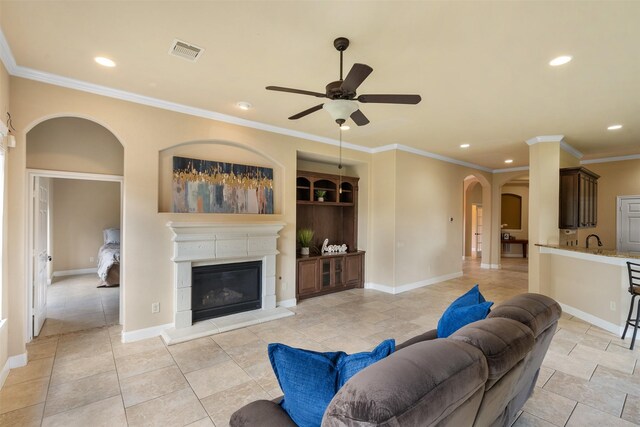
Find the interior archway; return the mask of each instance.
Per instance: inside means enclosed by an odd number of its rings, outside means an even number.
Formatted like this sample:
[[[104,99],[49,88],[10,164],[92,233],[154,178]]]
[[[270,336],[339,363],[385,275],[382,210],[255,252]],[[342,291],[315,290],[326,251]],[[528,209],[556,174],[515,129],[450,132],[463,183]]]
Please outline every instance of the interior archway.
[[[63,116],[45,119],[32,126],[26,134],[26,162],[29,179],[29,190],[36,198],[30,196],[29,219],[27,223],[30,249],[40,255],[27,265],[27,283],[30,299],[28,315],[35,315],[33,335],[48,335],[71,332],[92,327],[123,323],[121,316],[124,297],[124,284],[121,278],[124,264],[120,257],[122,218],[122,192],[124,164],[124,147],[116,136],[104,126],[86,118]],[[112,247],[103,255],[103,249],[108,239]],[[106,229],[118,230],[107,235]]]

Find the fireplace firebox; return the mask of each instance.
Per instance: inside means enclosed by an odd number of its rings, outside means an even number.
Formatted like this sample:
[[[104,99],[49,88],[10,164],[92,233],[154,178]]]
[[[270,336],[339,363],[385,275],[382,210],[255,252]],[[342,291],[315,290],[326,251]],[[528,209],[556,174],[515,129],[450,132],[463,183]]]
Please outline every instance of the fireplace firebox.
[[[262,261],[256,261],[192,267],[192,321],[194,322],[241,312],[260,309],[262,293],[261,285],[262,279]]]

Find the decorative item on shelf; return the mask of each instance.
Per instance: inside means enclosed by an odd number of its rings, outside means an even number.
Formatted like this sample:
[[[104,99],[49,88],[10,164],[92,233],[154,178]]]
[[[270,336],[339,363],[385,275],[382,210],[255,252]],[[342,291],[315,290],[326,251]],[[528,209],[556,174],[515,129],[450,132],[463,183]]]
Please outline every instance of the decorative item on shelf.
[[[502,239],[505,240],[510,240],[510,233],[505,233],[507,232],[503,233],[502,234]]]
[[[309,255],[309,248],[313,241],[314,231],[310,229],[306,228],[298,229],[297,235],[298,241],[301,246],[301,255]]]
[[[329,253],[346,253],[348,249],[347,245],[346,244],[338,245],[330,245],[328,244],[329,240],[330,239],[326,238],[323,243],[322,250],[321,249],[322,254]]]
[[[316,193],[317,201],[322,202],[324,202],[324,196],[326,195],[326,191],[324,190],[316,190],[315,195]]]

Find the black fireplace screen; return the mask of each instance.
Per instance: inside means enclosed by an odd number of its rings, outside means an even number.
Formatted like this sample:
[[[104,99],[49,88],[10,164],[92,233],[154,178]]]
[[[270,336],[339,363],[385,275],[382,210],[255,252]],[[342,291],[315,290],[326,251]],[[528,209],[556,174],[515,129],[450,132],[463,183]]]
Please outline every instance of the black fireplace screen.
[[[261,308],[261,301],[262,261],[192,267],[192,322]]]

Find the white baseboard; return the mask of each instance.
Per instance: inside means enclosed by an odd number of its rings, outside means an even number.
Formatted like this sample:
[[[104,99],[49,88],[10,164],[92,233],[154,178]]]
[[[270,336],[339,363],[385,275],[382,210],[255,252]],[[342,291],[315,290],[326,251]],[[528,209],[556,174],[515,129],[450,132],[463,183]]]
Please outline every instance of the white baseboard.
[[[485,263],[481,263],[480,266],[483,269],[492,269],[491,264]]]
[[[569,314],[603,329],[615,334],[621,335],[624,327],[604,320],[575,308],[565,304],[559,303],[565,313]],[[640,340],[640,337],[636,338]]]
[[[121,339],[123,343],[128,343],[154,337],[159,336],[167,329],[174,327],[175,325],[173,322],[168,324],[160,325],[151,327],[122,333],[122,339]]]
[[[501,257],[508,258],[523,258],[522,253],[503,253],[502,252]]]
[[[27,353],[23,353],[18,355],[9,357],[6,362],[4,366],[0,372],[0,388],[3,386],[5,381],[8,376],[11,369],[22,367],[27,365],[28,358],[27,357]]]
[[[391,294],[398,294],[423,287],[431,285],[462,276],[463,272],[456,272],[450,274],[436,277],[422,281],[407,284],[396,287],[387,285],[372,283],[371,282],[365,283],[365,289],[375,290]]]
[[[79,275],[90,274],[94,273],[97,274],[97,268],[86,268],[84,269],[67,270],[59,271],[54,271],[52,275],[52,277],[59,277],[75,275]]]
[[[291,299],[278,301],[276,305],[279,306],[287,308],[294,307],[297,305],[297,301],[295,297]]]

